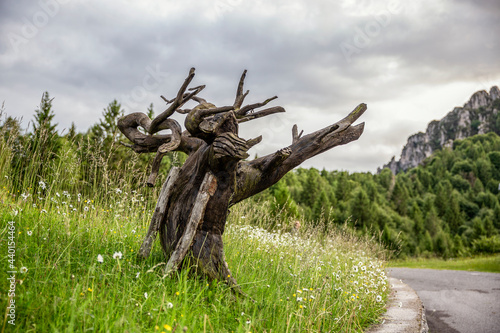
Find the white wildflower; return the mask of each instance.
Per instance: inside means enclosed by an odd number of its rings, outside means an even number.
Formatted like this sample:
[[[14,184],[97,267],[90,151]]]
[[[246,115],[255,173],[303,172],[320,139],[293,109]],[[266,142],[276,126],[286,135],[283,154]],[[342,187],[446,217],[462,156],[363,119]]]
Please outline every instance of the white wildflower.
[[[140,272],[138,272],[135,277],[138,278],[139,278]]]
[[[382,297],[379,295],[377,295],[376,300],[376,302],[381,302],[382,301]]]
[[[173,308],[173,304],[169,302],[169,303],[166,304],[166,306],[168,309]]]
[[[122,253],[120,250],[119,252],[115,252],[113,255],[113,259],[121,259],[122,257]]]
[[[98,262],[102,263],[103,262],[103,258],[101,254],[98,254],[97,259]]]
[[[21,267],[20,270],[21,273],[23,274],[27,273],[28,270],[27,267]]]
[[[30,230],[28,231],[27,232],[28,236],[31,236],[32,235],[32,231]]]
[[[148,296],[148,293],[146,292],[145,291],[144,296],[147,300]]]
[[[42,189],[46,189],[46,185],[45,182],[41,181],[40,180],[39,185]]]

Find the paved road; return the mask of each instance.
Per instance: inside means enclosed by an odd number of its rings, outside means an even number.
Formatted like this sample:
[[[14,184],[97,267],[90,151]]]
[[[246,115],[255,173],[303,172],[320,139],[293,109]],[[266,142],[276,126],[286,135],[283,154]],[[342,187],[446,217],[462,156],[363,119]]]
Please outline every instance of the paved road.
[[[390,276],[400,279],[415,290],[424,304],[430,333],[500,333],[500,274],[490,273],[443,270],[396,268],[392,268],[388,270]]]

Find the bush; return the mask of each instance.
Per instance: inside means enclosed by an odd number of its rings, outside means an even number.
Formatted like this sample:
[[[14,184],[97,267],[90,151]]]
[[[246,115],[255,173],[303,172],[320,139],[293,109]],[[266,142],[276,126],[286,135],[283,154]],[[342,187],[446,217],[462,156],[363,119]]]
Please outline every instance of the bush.
[[[472,244],[473,248],[476,253],[500,253],[500,236],[496,235],[495,236],[489,237],[481,237],[480,239],[474,240]]]

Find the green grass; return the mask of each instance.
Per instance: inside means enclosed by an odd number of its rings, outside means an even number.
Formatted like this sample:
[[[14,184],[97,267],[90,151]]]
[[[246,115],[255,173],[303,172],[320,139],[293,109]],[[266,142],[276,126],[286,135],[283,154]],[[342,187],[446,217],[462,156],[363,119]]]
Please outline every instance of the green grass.
[[[15,148],[16,138],[12,133],[0,131],[0,265],[2,272],[0,279],[0,309],[6,314],[11,301],[15,302],[15,326],[8,323],[11,317],[3,317],[1,332],[275,332],[360,332],[378,321],[384,310],[389,291],[385,274],[385,251],[370,239],[357,237],[349,228],[340,227],[326,235],[314,230],[302,230],[298,236],[287,232],[292,222],[270,215],[269,203],[255,204],[243,203],[231,208],[224,236],[226,258],[232,273],[249,297],[236,297],[225,283],[210,281],[186,268],[167,277],[163,275],[165,259],[157,241],[148,260],[138,260],[136,256],[148,226],[158,196],[159,186],[152,190],[145,187],[134,189],[132,184],[144,183],[147,174],[139,172],[135,159],[128,159],[117,172],[108,169],[101,153],[93,157],[89,169],[81,169],[88,164],[78,149],[67,144],[60,154],[46,163],[36,149],[31,156],[22,156],[24,164],[15,163],[14,157],[31,150]],[[11,294],[7,272],[15,269],[15,295]],[[87,174],[92,173],[91,181],[82,181],[81,174]],[[277,230],[269,231],[258,226],[276,225]],[[15,262],[8,254],[10,248],[15,248]]]
[[[15,328],[6,323],[6,328],[16,332],[162,332],[186,330],[190,332],[318,332],[324,330],[339,332],[358,332],[376,322],[383,312],[388,291],[383,260],[379,259],[378,247],[369,241],[358,239],[346,230],[338,230],[328,236],[308,232],[299,238],[283,231],[270,232],[247,223],[252,220],[264,220],[273,218],[248,204],[233,207],[224,237],[227,260],[232,272],[250,298],[236,298],[225,284],[206,280],[185,270],[163,279],[162,266],[165,261],[158,243],[147,261],[139,261],[135,256],[146,230],[152,210],[151,203],[136,192],[109,191],[105,207],[91,199],[50,188],[43,190],[39,188],[13,193],[9,189],[8,179],[4,177],[0,182],[0,215],[2,228],[0,234],[1,266],[5,272],[8,266],[7,247],[8,225],[15,225],[17,283],[15,295],[16,313]],[[0,305],[4,310],[8,301],[8,281],[2,277],[0,284]],[[99,254],[104,258],[102,263],[97,260]],[[23,266],[28,272],[19,273]]]
[[[391,267],[424,268],[432,269],[449,270],[455,270],[476,271],[500,273],[500,254],[490,256],[484,256],[468,258],[462,258],[443,260],[445,259],[426,259],[418,258],[420,259],[396,260],[390,261],[387,266]]]

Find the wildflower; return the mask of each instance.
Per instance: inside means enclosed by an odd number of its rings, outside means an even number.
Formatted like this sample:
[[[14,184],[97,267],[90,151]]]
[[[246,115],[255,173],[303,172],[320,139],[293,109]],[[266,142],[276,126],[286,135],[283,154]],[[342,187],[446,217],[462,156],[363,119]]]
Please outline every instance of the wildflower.
[[[56,196],[59,197],[60,197],[60,195],[57,191],[56,193]]]
[[[30,230],[28,231],[27,232],[28,236],[31,236],[32,235],[32,231]]]
[[[88,291],[91,292],[93,291],[93,289],[89,288],[88,287]]]
[[[168,331],[172,331],[172,327],[169,325],[165,324],[163,327],[164,329]]]
[[[41,213],[47,213],[47,210],[43,209],[42,208]],[[16,213],[16,215],[17,215],[17,214]]]
[[[121,259],[122,257],[122,253],[120,250],[119,252],[115,252],[113,255],[113,259]]]
[[[103,262],[103,258],[101,254],[98,254],[97,259],[98,262],[102,263]]]
[[[44,191],[46,188],[46,184],[42,181],[41,182],[40,180],[39,185]]]
[[[24,200],[26,200],[29,196],[29,194],[22,193],[21,196],[23,199]]]
[[[116,189],[115,190],[117,194],[121,194],[122,192],[122,190],[118,188]]]
[[[173,304],[169,302],[169,303],[166,304],[166,306],[168,309],[173,308]]]
[[[146,292],[145,291],[144,296],[147,300],[148,296],[148,293]]]
[[[252,324],[251,323],[251,320],[247,320],[246,323],[248,325]]]
[[[88,206],[85,206],[84,209],[85,213],[86,212],[89,210]]]
[[[139,271],[136,275],[136,278],[139,278],[140,273]]]
[[[27,267],[21,267],[20,270],[20,272],[24,274],[27,273],[28,270]]]
[[[297,302],[300,302],[304,299],[302,297],[298,297],[296,298]]]
[[[353,270],[354,272],[358,272],[358,266],[353,266]]]
[[[177,296],[181,294],[177,291],[176,294]]]
[[[382,301],[382,297],[379,295],[377,295],[376,300],[376,302],[381,302]]]

